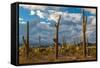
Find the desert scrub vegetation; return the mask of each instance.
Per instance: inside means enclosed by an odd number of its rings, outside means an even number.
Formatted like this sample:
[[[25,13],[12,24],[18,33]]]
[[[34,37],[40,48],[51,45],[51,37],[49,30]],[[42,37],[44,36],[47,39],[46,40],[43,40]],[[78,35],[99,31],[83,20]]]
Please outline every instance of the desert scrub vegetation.
[[[83,54],[82,46],[67,45],[63,45],[65,46],[59,46],[58,53],[58,59],[56,59],[55,54],[55,52],[54,47],[30,47],[30,50],[27,58],[25,52],[25,47],[23,46],[19,48],[19,62],[20,64],[27,63],[41,63],[50,62],[54,62],[69,61],[74,61],[89,60],[95,60],[96,58],[96,47],[94,46],[89,46],[87,47],[87,51],[86,55],[87,55],[84,59]]]

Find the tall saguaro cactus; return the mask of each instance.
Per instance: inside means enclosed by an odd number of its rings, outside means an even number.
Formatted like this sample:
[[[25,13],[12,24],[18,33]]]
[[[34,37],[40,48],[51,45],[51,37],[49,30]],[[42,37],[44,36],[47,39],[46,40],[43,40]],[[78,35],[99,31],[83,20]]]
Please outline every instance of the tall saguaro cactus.
[[[29,22],[27,22],[27,46],[26,44],[27,52],[27,56],[29,53]]]
[[[61,16],[60,14],[58,21],[55,25],[56,29],[56,38],[54,39],[55,45],[55,47],[56,59],[58,58],[58,37],[59,27]]]
[[[27,34],[26,38],[28,39],[25,40],[24,36],[22,37],[25,47],[26,58],[27,56],[28,58],[29,52],[29,22],[27,22]]]
[[[85,15],[84,14],[84,9],[83,11],[83,19],[82,24],[83,30],[82,28],[83,34],[83,52],[85,58],[86,56],[86,27],[87,19]]]
[[[38,40],[39,38],[39,45],[41,48],[41,36],[39,36]]]
[[[66,43],[65,39],[65,35],[63,35],[62,38],[62,44],[64,47]]]

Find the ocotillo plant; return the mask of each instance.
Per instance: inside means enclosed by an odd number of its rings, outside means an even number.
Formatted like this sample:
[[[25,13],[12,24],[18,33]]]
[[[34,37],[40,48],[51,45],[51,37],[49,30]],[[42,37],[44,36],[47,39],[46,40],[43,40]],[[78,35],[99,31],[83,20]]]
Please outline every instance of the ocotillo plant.
[[[57,60],[58,56],[58,35],[59,27],[61,16],[60,14],[58,21],[59,22],[55,24],[56,30],[56,38],[54,38],[55,47],[56,57]]]
[[[86,16],[84,14],[84,9],[83,11],[83,19],[82,24],[83,30],[82,28],[83,34],[83,52],[85,58],[86,56],[86,21],[87,23]]]
[[[29,22],[27,22],[27,39],[25,40],[24,36],[22,37],[25,47],[26,58],[27,56],[28,58],[29,52]]]

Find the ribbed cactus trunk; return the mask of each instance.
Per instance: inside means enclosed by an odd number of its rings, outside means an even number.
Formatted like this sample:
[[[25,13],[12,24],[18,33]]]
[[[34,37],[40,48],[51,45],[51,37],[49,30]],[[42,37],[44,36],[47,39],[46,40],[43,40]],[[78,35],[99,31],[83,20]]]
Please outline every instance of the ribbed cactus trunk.
[[[22,37],[24,45],[25,45],[25,53],[27,58],[29,54],[29,22],[27,22],[27,37],[26,35],[27,39],[25,40],[24,36]]]
[[[58,36],[59,28],[60,18],[61,20],[61,16],[60,14],[58,21],[59,22],[55,24],[56,30],[56,37],[54,43],[55,41],[55,47],[56,59],[58,59]]]
[[[62,39],[62,46],[66,45],[65,44],[65,39],[63,34]]]
[[[58,57],[58,37],[59,25],[57,25],[56,30],[56,60]]]
[[[27,43],[26,48],[27,56],[28,58],[29,50],[29,22],[27,22]]]
[[[90,54],[89,51],[89,47],[88,49],[87,47],[87,56],[91,55]],[[86,41],[87,45],[86,46],[88,47],[88,36]]]
[[[86,40],[87,45],[85,46],[88,46],[88,36]]]
[[[39,36],[39,47],[41,47],[41,36]]]
[[[86,16],[84,16],[84,10],[83,12],[83,20],[82,24],[83,28],[83,52],[85,58],[86,56]]]

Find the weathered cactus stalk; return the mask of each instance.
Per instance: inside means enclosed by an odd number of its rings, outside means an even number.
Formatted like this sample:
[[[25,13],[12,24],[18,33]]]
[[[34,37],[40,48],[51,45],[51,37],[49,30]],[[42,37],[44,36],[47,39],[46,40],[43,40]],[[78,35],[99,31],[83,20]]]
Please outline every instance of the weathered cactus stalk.
[[[83,52],[85,58],[86,56],[86,16],[84,16],[84,9],[83,11],[83,20],[82,24],[83,28]]]
[[[41,47],[41,36],[39,36],[39,47]]]
[[[29,22],[27,22],[27,43],[26,47],[27,51],[27,58],[29,54]]]
[[[55,24],[56,30],[56,38],[54,38],[55,46],[56,59],[58,58],[58,37],[59,25],[61,17],[61,16],[60,14],[58,21],[59,22]]]
[[[22,37],[24,45],[25,45],[25,53],[27,58],[28,58],[29,52],[29,22],[27,22],[27,40],[25,40],[24,36]]]
[[[24,45],[26,45],[27,44],[25,39],[23,35],[22,37]]]
[[[63,34],[62,39],[62,45],[65,46],[65,36]]]
[[[91,55],[89,53],[88,42],[88,36],[86,41],[87,51],[87,56]]]

